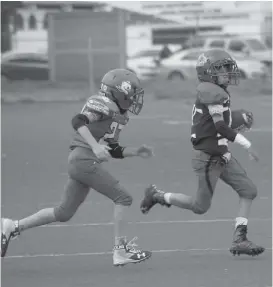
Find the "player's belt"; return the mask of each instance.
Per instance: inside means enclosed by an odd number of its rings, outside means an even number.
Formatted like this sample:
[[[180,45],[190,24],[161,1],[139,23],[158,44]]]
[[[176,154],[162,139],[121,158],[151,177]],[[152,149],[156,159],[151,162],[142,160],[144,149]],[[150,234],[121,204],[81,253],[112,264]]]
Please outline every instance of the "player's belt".
[[[226,164],[230,161],[231,157],[231,153],[229,152],[224,153],[226,154],[220,155],[212,155],[200,150],[195,150],[193,149],[194,156],[201,160],[205,161],[212,160],[216,160],[220,162],[220,164]]]

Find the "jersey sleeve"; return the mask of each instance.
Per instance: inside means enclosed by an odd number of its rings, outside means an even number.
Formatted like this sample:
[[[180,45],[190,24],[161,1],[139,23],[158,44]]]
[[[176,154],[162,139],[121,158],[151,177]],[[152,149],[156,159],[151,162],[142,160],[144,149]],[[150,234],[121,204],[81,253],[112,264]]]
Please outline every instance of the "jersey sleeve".
[[[89,121],[89,123],[98,121],[102,119],[103,117],[102,115],[96,112],[85,110],[80,114],[86,115],[84,116],[88,116],[87,117]]]
[[[229,100],[229,95],[220,87],[211,83],[201,83],[197,88],[197,95],[199,102],[206,105],[215,106],[221,106],[226,102]]]
[[[98,99],[90,98],[89,98],[83,108],[81,112],[81,114],[83,114],[87,116],[90,122],[96,121],[109,117],[111,117],[112,113],[109,107],[104,103]]]
[[[210,104],[206,107],[208,107],[209,114],[212,116],[217,115],[222,115],[226,109],[223,105],[219,104]]]

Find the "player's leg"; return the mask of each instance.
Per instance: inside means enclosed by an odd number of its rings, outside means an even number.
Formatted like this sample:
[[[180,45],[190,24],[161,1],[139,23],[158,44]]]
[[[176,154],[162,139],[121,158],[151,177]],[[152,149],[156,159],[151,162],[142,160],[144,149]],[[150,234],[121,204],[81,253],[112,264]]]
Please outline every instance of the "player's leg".
[[[78,160],[77,163],[70,167],[69,172],[70,176],[74,178],[107,197],[115,203],[114,211],[114,233],[115,238],[114,247],[113,262],[115,266],[131,263],[137,263],[146,260],[151,256],[151,252],[138,250],[134,249],[135,244],[131,241],[127,241],[126,236],[126,225],[127,227],[126,215],[132,203],[132,197],[124,187],[119,184],[118,180],[114,177],[98,163],[95,163],[91,160],[83,160],[85,161]]]
[[[153,185],[148,188],[145,192],[145,196],[141,204],[141,209],[143,213],[147,213],[154,205],[158,203],[162,205],[170,206],[173,205],[180,208],[190,210],[197,214],[202,214],[206,212],[210,207],[213,194],[217,181],[222,171],[223,167],[221,164],[219,157],[212,157],[204,152],[198,151],[194,151],[194,156],[192,161],[192,165],[198,179],[198,188],[197,192],[195,196],[190,196],[180,193],[167,193],[162,191],[158,189]]]
[[[1,250],[1,256],[4,257],[6,253],[10,239],[15,237],[25,230],[36,227],[56,222],[64,222],[69,220],[76,212],[78,208],[85,199],[89,191],[89,187],[73,179],[69,179],[65,188],[65,192],[62,200],[60,204],[56,207],[46,208],[39,211],[25,218],[15,221],[7,218],[2,219]]]
[[[84,201],[89,191],[89,187],[75,180],[70,178],[67,183],[62,201],[57,207],[43,209],[35,214],[20,220],[19,221],[19,230],[20,232],[27,229],[35,227],[44,225],[55,222],[65,222],[71,219],[76,212],[78,208]]]
[[[257,188],[248,176],[246,172],[236,159],[232,157],[223,173],[222,173],[220,178],[227,184],[231,186],[239,195],[239,210],[238,215],[235,221],[235,229],[233,241],[232,246],[230,250],[233,254],[247,254],[252,256],[261,254],[264,250],[264,248],[255,244],[247,239],[247,225],[251,207],[253,201],[257,195]]]

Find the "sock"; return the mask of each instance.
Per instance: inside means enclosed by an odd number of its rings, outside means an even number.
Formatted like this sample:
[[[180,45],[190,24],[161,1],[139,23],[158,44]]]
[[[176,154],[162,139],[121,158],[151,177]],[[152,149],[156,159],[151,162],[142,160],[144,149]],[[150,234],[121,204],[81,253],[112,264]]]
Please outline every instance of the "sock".
[[[128,221],[124,220],[126,213],[129,209],[129,206],[115,205],[114,212],[114,236],[115,240],[114,245],[120,245],[123,240],[126,240],[126,236],[124,236],[126,227],[127,227],[127,222]]]
[[[243,217],[237,217],[235,221],[236,221],[235,225],[235,229],[240,225],[247,225],[248,221],[248,219]]]
[[[165,193],[164,195],[164,199],[166,203],[171,204],[170,200],[171,198],[172,193]]]

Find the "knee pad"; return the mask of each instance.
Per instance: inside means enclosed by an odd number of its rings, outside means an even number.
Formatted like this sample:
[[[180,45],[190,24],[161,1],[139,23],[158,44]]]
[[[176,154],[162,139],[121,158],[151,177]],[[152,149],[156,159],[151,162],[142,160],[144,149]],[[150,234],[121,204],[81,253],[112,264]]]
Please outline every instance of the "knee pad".
[[[254,184],[253,184],[250,189],[250,199],[254,200],[257,196],[258,193],[257,188]]]
[[[240,194],[241,197],[253,200],[256,198],[258,191],[257,192],[257,187],[251,182],[250,184],[249,182],[247,186],[245,186],[244,190],[241,191]]]
[[[118,195],[113,199],[113,200],[115,204],[126,206],[130,206],[132,203],[133,199],[131,195],[127,192],[127,190],[118,184],[114,187],[114,193]]]
[[[66,222],[70,220],[73,216],[75,213],[76,212],[71,212],[65,209],[64,207],[60,206],[55,208],[54,207],[54,212],[56,220],[60,222]]]
[[[193,205],[192,211],[196,214],[202,215],[202,214],[206,213],[209,209],[211,204],[210,203],[208,204],[203,204],[201,205],[195,202]]]

